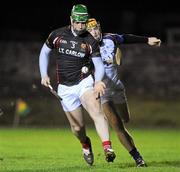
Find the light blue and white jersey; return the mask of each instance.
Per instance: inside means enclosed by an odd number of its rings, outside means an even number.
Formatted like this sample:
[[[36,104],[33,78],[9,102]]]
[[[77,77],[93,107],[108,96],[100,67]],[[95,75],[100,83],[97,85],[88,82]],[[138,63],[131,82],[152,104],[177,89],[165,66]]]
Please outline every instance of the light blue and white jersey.
[[[100,51],[102,59],[104,64],[105,72],[105,76],[104,80],[103,80],[106,85],[105,94],[102,96],[101,101],[102,104],[107,101],[112,101],[115,103],[122,103],[128,101],[126,100],[125,89],[123,84],[121,81],[118,76],[118,65],[116,61],[116,50],[118,45],[123,44],[142,43],[148,43],[148,37],[139,36],[130,34],[125,34],[121,35],[117,34],[107,33],[102,36],[102,40],[100,46]]]
[[[115,57],[115,51],[116,47],[115,46],[114,41],[108,38],[103,38],[102,43],[102,45],[100,47],[100,51],[102,59],[104,63],[104,67],[107,68],[112,68],[110,67],[117,65],[114,63]]]
[[[108,35],[107,35],[103,36],[102,42],[100,47],[100,51],[101,55],[104,65],[106,78],[107,78],[115,83],[119,83],[118,78],[118,66],[116,62],[115,55],[117,46],[115,42],[116,40],[119,44],[123,42],[122,38],[120,41],[121,35],[118,35],[119,36],[119,40],[116,39],[117,35],[114,34]]]
[[[103,95],[101,99],[101,103],[112,100],[115,102],[113,103],[118,103],[126,101],[125,94],[124,90],[125,91],[123,83],[121,81],[118,76],[118,66],[116,62],[115,55],[117,46],[115,40],[114,41],[112,35],[108,35],[103,37],[100,47],[100,51],[101,55],[104,65],[105,71],[105,75],[104,80],[103,80],[106,85],[105,94]]]

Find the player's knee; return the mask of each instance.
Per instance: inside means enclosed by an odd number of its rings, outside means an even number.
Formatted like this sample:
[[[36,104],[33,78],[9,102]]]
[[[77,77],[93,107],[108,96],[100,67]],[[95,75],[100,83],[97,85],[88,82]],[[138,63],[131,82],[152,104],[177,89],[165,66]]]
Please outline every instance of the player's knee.
[[[101,123],[105,121],[106,121],[106,119],[105,115],[101,112],[97,113],[95,113],[97,114],[92,117],[92,118],[95,123]]]
[[[79,133],[82,129],[82,127],[77,125],[71,125],[71,128],[74,133]]]

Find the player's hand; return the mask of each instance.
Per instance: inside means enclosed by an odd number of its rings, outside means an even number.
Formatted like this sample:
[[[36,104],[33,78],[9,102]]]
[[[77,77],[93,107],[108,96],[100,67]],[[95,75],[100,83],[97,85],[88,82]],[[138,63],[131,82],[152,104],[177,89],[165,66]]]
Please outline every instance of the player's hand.
[[[152,46],[160,46],[161,44],[161,40],[156,38],[157,37],[149,37],[148,40],[148,44]]]
[[[50,83],[50,79],[49,76],[44,76],[43,78],[42,76],[41,83],[41,84],[47,87],[49,87]]]
[[[105,92],[105,89],[106,87],[104,83],[105,82],[99,81],[95,83],[94,88],[96,99],[100,98]]]

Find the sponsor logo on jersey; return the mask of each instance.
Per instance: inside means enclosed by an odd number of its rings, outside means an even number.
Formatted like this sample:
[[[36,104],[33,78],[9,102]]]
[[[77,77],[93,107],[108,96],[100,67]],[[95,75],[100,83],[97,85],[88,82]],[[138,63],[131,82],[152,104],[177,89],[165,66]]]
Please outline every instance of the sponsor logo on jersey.
[[[65,40],[59,37],[56,37],[53,42],[53,44],[56,44],[58,41],[58,43],[67,44],[67,40]]]
[[[67,40],[60,39],[60,43],[67,44]]]
[[[74,50],[69,49],[59,48],[59,53],[73,56],[82,58],[85,57],[85,53],[76,51]]]

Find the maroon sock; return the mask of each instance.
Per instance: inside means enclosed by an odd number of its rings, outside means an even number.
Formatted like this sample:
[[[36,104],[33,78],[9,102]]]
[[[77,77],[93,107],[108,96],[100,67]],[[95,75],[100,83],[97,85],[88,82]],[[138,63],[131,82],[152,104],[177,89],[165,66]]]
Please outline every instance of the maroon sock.
[[[89,143],[87,138],[86,136],[86,140],[83,142],[84,141],[80,141],[82,145],[83,148],[85,149],[89,149],[90,145],[89,147]]]
[[[102,142],[102,143],[104,150],[107,149],[111,149],[111,141],[107,140],[109,141],[106,141]]]

